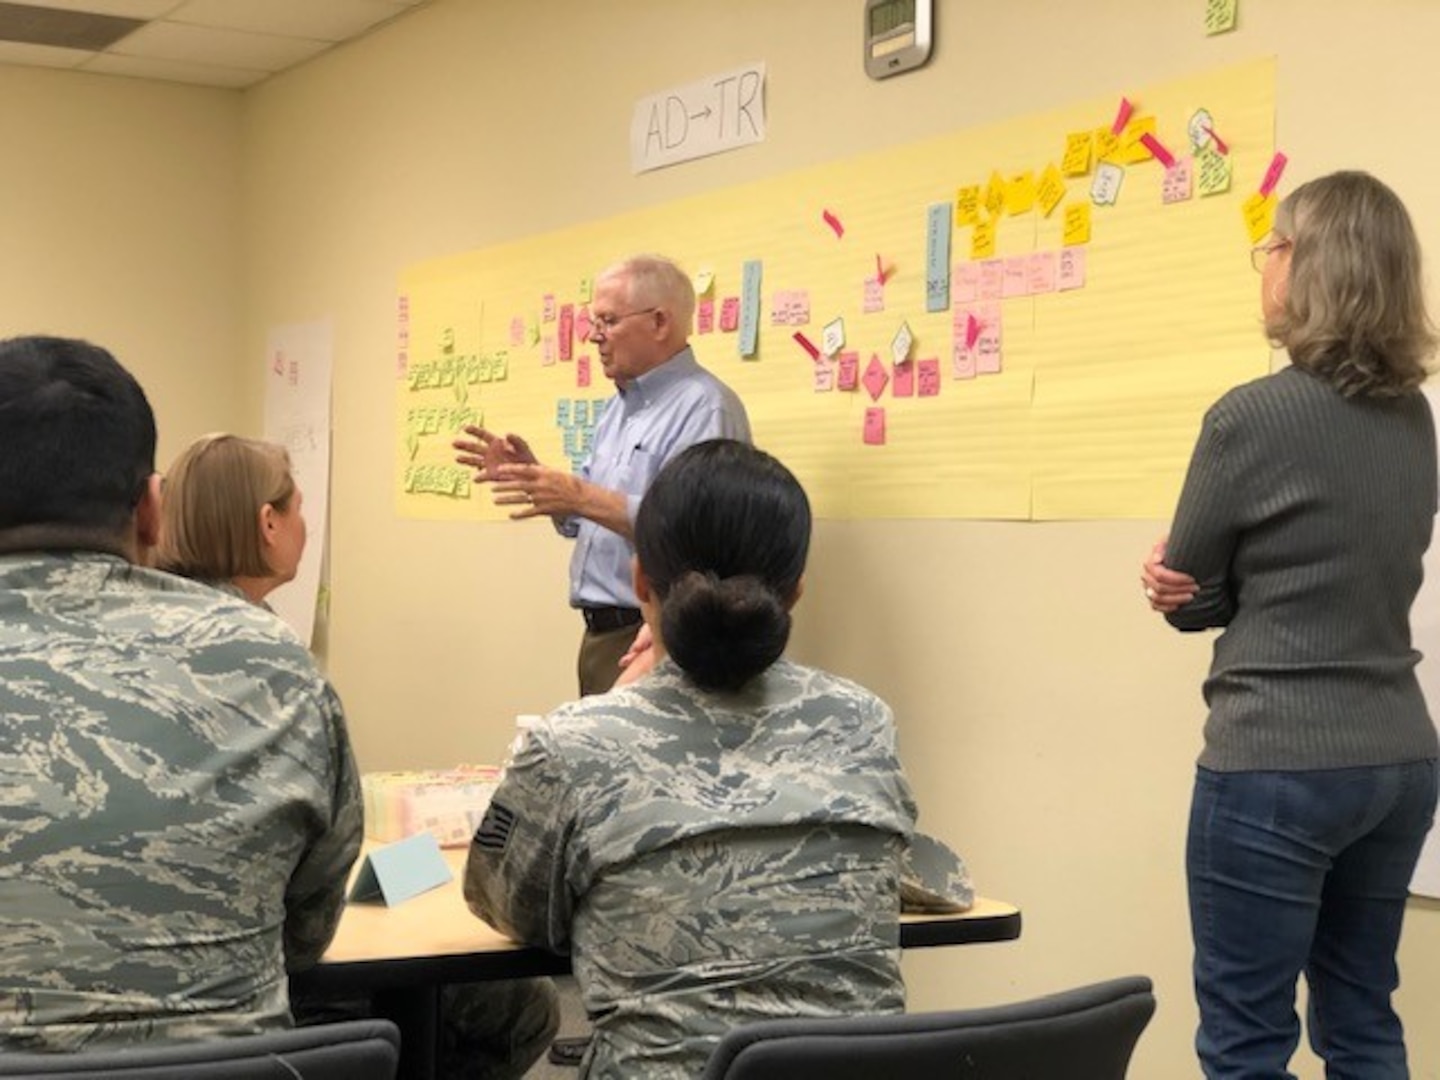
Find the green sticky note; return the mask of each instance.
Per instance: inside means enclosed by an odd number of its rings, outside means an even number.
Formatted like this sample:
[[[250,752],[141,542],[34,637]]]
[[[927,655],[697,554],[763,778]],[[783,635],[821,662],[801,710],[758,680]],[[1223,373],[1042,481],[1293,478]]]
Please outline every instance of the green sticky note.
[[[1206,0],[1205,11],[1205,26],[1207,35],[1215,35],[1233,30],[1236,23],[1238,0]]]

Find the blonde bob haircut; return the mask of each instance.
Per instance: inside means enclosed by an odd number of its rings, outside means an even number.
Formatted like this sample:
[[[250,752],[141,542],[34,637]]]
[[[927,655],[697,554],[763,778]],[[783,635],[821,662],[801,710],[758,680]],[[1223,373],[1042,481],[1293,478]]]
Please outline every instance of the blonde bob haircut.
[[[1294,364],[1328,381],[1344,396],[1395,397],[1414,390],[1426,379],[1427,363],[1436,346],[1436,334],[1425,307],[1420,245],[1407,210],[1391,188],[1363,171],[1341,171],[1308,182],[1291,193],[1278,208],[1274,233],[1277,240],[1291,242],[1287,292],[1279,310],[1266,321],[1265,330],[1274,345],[1285,348]]]
[[[267,504],[284,514],[296,492],[288,452],[277,444],[225,434],[204,435],[180,454],[165,476],[162,503],[162,530],[155,564],[161,569],[196,580],[228,581],[238,577],[268,577],[274,572],[265,558],[261,540],[260,512]]]

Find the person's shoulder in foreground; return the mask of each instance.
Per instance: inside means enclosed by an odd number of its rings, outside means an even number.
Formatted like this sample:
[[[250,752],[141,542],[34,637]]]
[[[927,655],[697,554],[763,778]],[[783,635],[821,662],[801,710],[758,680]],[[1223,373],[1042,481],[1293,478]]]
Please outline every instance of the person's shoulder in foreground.
[[[205,587],[138,566],[158,538],[160,486],[154,471],[155,421],[139,384],[103,348],[55,337],[0,341],[0,718],[10,751],[0,761],[8,839],[0,863],[0,1002],[0,1049],[72,1050],[158,1038],[180,1040],[288,1026],[286,968],[314,962],[334,931],[346,872],[358,849],[361,821],[356,776],[338,701],[296,639],[270,614]]]

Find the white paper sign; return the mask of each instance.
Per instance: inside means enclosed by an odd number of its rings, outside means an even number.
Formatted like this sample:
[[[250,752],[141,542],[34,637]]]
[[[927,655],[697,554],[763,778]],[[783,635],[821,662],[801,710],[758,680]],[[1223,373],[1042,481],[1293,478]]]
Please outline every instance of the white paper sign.
[[[1423,658],[1416,671],[1433,720],[1440,725],[1440,545],[1433,541],[1424,559],[1424,577],[1421,589],[1412,608],[1411,617],[1413,646],[1422,653]],[[1440,898],[1440,824],[1432,829],[1422,852],[1410,888],[1411,892],[1421,895]],[[1433,413],[1440,418],[1440,391],[1426,390]]]
[[[764,141],[766,136],[764,101],[765,64],[756,63],[643,98],[636,104],[632,117],[630,140],[633,172],[639,173],[706,156],[717,154]]]
[[[294,477],[302,496],[301,508],[307,523],[307,542],[294,580],[273,592],[266,600],[309,646],[314,630],[327,530],[330,457],[332,330],[328,321],[275,328],[270,332],[266,357],[265,438],[284,446],[289,452]]]

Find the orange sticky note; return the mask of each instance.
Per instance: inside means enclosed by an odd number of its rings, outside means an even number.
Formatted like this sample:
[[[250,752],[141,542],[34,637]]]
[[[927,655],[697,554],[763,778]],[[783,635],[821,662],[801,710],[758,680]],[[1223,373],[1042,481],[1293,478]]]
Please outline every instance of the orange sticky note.
[[[1048,218],[1066,193],[1066,186],[1060,169],[1052,163],[1046,167],[1040,178],[1036,193],[1037,200],[1043,215]]]
[[[967,185],[957,189],[954,217],[954,225],[958,227],[972,225],[978,221],[981,202],[981,190],[979,185]]]
[[[976,222],[973,228],[971,240],[971,259],[988,259],[994,255],[996,243],[996,234],[995,223],[993,219]]]
[[[1036,199],[1036,186],[1033,171],[1028,170],[1012,175],[1005,183],[1005,210],[1013,216],[1029,213],[1034,207]]]
[[[1065,176],[1082,176],[1090,171],[1093,139],[1091,131],[1082,131],[1066,135],[1066,143],[1061,166],[1061,170]]]
[[[1066,205],[1064,213],[1063,242],[1066,246],[1089,243],[1091,235],[1091,206],[1089,202],[1074,202]]]

